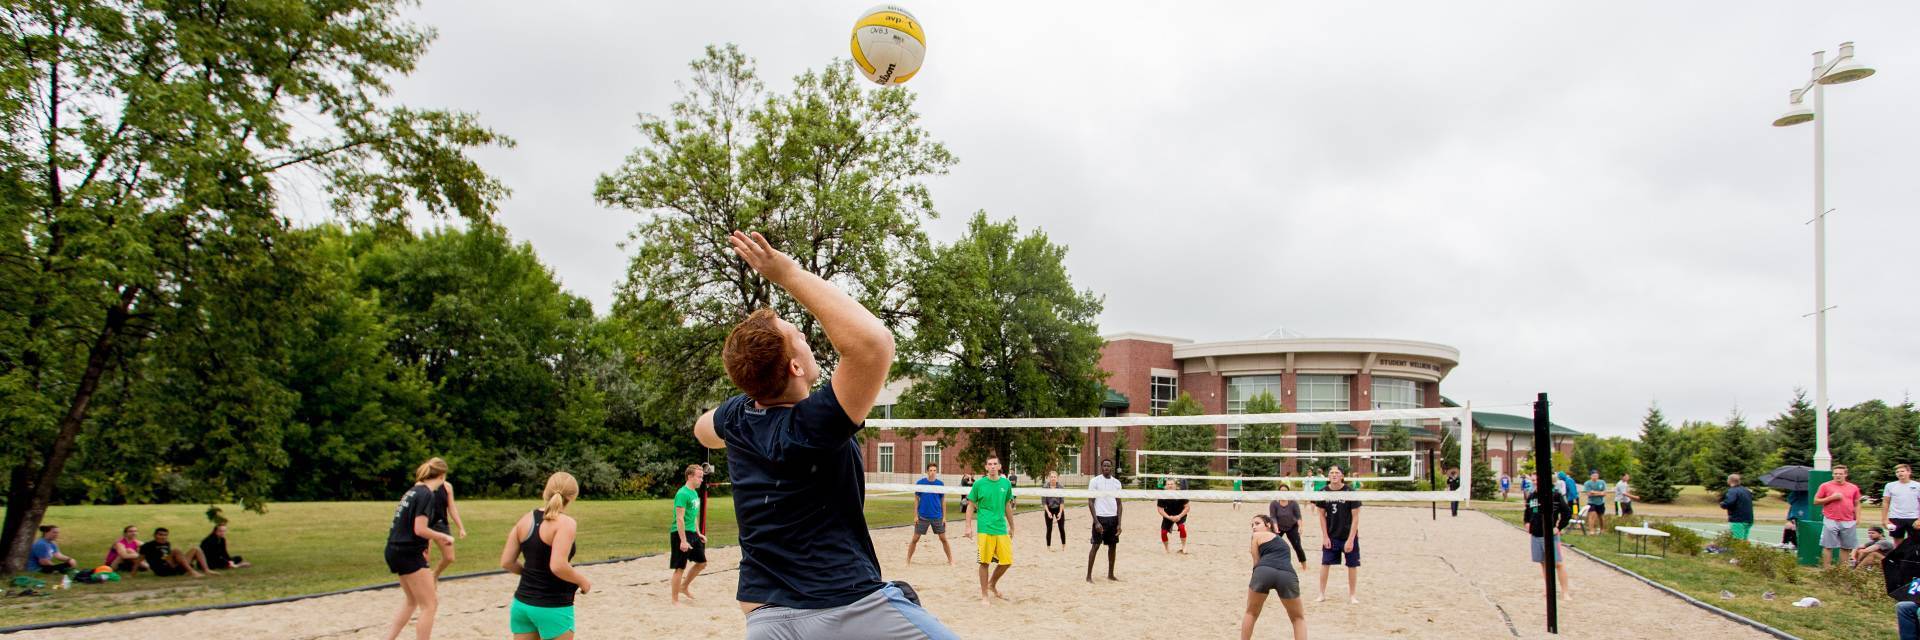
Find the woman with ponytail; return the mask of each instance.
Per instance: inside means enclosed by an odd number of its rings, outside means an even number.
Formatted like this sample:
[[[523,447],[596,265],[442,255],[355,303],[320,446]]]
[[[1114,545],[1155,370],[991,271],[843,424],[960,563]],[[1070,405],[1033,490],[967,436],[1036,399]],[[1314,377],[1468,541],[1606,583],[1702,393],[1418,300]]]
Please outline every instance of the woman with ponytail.
[[[452,536],[429,527],[436,509],[435,491],[444,485],[447,468],[445,461],[436,457],[420,465],[415,474],[416,483],[404,495],[396,508],[386,545],[385,555],[388,568],[398,576],[405,600],[395,617],[386,638],[395,640],[417,611],[416,638],[422,640],[430,639],[437,608],[437,598],[434,575],[428,569],[427,550],[431,541],[451,547],[454,543]]]
[[[455,525],[459,528],[458,538],[464,539],[467,533],[454,501],[453,488],[450,482],[445,480],[445,463],[438,458],[434,458],[430,462],[441,461],[443,482],[435,491],[435,509],[429,524],[430,528],[443,534],[451,534]],[[434,546],[440,550],[441,561],[433,568],[433,575],[436,580],[455,562],[455,549],[451,543],[440,543],[436,541]]]
[[[501,556],[501,568],[520,577],[510,609],[510,630],[516,640],[571,640],[574,636],[574,598],[576,593],[590,593],[591,581],[569,564],[576,549],[577,522],[564,512],[579,495],[577,480],[567,472],[556,472],[549,477],[542,494],[545,505],[523,516],[509,532]],[[554,553],[564,547],[566,554]]]

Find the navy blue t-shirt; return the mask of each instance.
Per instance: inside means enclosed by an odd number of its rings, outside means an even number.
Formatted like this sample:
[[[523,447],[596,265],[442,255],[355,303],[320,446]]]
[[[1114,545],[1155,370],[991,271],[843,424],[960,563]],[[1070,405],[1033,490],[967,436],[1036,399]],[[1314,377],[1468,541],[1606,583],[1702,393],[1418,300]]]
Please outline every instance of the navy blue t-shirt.
[[[841,408],[830,383],[791,407],[756,408],[751,398],[741,394],[722,403],[714,412],[715,433],[726,443],[742,557],[740,561],[737,600],[803,609],[831,608],[851,604],[883,587],[877,556],[864,517],[864,474],[860,447],[853,436],[863,425],[854,423]]]

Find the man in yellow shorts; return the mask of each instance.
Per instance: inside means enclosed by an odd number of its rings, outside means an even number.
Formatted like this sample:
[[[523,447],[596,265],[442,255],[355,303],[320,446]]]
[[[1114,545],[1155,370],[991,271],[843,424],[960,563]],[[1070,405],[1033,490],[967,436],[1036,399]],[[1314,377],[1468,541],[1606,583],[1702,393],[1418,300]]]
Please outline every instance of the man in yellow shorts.
[[[976,507],[967,511],[967,534],[977,538],[979,568],[978,572],[982,604],[990,605],[992,598],[1008,599],[997,590],[997,584],[1012,564],[1012,518],[1014,506],[1011,481],[1000,474],[1001,463],[997,456],[990,456],[985,463],[987,475],[973,484],[965,499]],[[988,563],[997,563],[990,577]],[[977,530],[974,523],[977,515],[978,521]]]

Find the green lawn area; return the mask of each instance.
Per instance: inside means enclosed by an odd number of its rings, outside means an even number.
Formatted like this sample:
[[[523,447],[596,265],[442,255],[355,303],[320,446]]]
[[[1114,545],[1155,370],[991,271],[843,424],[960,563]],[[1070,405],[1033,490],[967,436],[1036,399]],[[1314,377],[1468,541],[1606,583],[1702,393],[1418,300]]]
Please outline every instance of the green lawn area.
[[[1729,556],[1703,553],[1694,557],[1672,554],[1663,559],[1638,558],[1614,552],[1618,543],[1614,535],[1583,536],[1575,532],[1565,538],[1567,544],[1701,600],[1808,640],[1849,640],[1865,637],[1891,637],[1895,632],[1893,601],[1878,593],[1868,597],[1849,595],[1818,582],[1814,568],[1799,568],[1800,582],[1792,584],[1761,578],[1728,563]],[[1488,510],[1490,514],[1516,525],[1522,524],[1520,510]],[[1791,603],[1808,595],[1824,603],[1818,608],[1794,608]],[[1577,597],[1605,599],[1606,594],[1580,590],[1580,577],[1576,574],[1574,580]],[[1761,594],[1770,590],[1776,592],[1776,600],[1764,601]],[[1723,590],[1733,593],[1736,598],[1724,601],[1720,595]],[[1657,541],[1648,550],[1657,554]]]
[[[266,599],[392,582],[381,553],[395,502],[275,503],[259,515],[228,505],[230,552],[244,556],[256,566],[202,579],[186,577],[156,578],[146,574],[117,583],[83,585],[45,597],[0,599],[0,619],[8,626],[192,606]],[[211,528],[203,505],[139,505],[131,506],[58,506],[51,508],[44,522],[62,527],[61,551],[90,566],[102,561],[111,542],[125,524],[139,525],[144,541],[156,527],[169,527],[176,548],[196,546]],[[570,510],[582,523],[577,561],[582,562],[665,552],[671,518],[671,500],[605,501],[584,500]],[[457,545],[457,560],[448,575],[495,570],[506,532],[523,513],[539,505],[533,500],[460,500],[459,507],[470,535]],[[868,525],[878,527],[912,523],[914,504],[910,496],[874,496],[867,501]],[[737,544],[737,530],[730,498],[711,499],[708,519],[709,543],[716,546]]]

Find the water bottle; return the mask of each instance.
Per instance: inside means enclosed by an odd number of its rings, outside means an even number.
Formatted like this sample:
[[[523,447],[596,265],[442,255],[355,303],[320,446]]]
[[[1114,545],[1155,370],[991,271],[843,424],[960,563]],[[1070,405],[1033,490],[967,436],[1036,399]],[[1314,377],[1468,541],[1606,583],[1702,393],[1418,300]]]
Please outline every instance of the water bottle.
[[[64,589],[70,589],[72,583],[72,579],[71,574],[63,574],[61,588]]]

